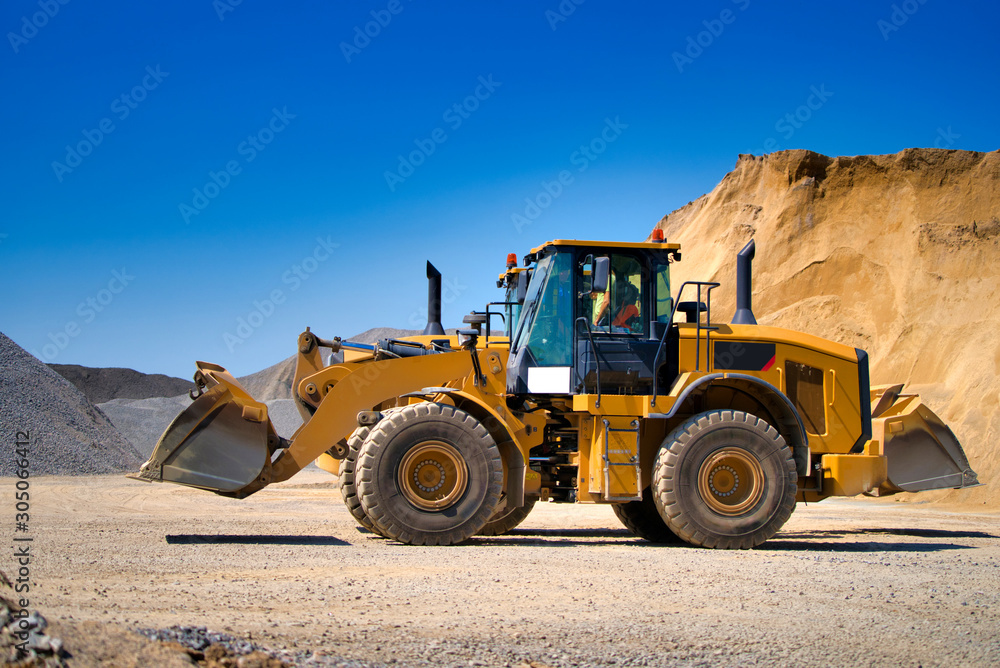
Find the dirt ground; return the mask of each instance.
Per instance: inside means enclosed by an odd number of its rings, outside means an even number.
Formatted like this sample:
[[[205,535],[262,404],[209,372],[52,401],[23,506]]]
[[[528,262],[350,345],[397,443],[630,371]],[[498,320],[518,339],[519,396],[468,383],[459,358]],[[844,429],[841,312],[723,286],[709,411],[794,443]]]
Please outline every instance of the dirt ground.
[[[406,547],[359,531],[326,473],[309,471],[240,502],[172,485],[146,484],[114,476],[33,478],[32,483],[32,607],[78,631],[92,620],[124,627],[205,626],[272,647],[306,651],[324,665],[520,666],[678,665],[981,666],[1000,665],[1000,513],[970,514],[884,500],[834,501],[798,507],[783,531],[761,549],[733,552],[650,545],[627,534],[608,507],[541,504],[514,534],[454,547]],[[0,479],[0,502],[13,513],[14,479]],[[135,656],[107,661],[112,665],[136,665]],[[0,569],[16,570],[8,556]]]

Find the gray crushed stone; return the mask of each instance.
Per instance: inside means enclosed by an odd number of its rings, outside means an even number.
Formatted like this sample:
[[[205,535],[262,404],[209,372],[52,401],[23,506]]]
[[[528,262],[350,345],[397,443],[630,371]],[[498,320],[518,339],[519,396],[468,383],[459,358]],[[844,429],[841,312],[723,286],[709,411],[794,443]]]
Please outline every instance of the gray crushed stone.
[[[110,420],[67,380],[0,332],[0,442],[9,446],[17,441],[17,432],[28,432],[30,436],[29,467],[30,475],[73,475],[114,473],[133,470],[143,461],[136,449],[116,430]],[[0,457],[0,476],[13,476],[16,472],[15,456]]]
[[[67,666],[62,640],[45,633],[49,623],[39,612],[21,609],[12,599],[14,594],[9,587],[5,587],[7,595],[0,595],[0,658],[5,666],[26,666],[52,668],[63,668]]]
[[[117,398],[134,399],[143,399],[153,397],[170,397],[182,394],[195,388],[192,381],[159,374],[147,374],[128,368],[95,368],[69,364],[51,364],[47,365],[72,383],[78,389],[95,405]]]
[[[257,400],[266,402],[272,399],[291,399],[291,388],[294,378],[296,354],[278,363],[255,373],[238,378],[242,386]],[[421,330],[409,330],[381,327],[371,329],[356,335],[343,339],[359,343],[373,344],[382,339],[409,336],[420,334]],[[342,356],[338,354],[333,356],[331,363],[342,361]]]
[[[381,663],[367,663],[324,654],[320,654],[307,650],[295,651],[269,648],[247,639],[241,638],[225,633],[212,631],[202,626],[180,626],[176,625],[165,629],[137,628],[132,630],[151,640],[162,642],[175,642],[188,649],[203,653],[212,645],[222,646],[230,656],[243,657],[254,652],[261,652],[290,666],[307,668],[368,668],[385,665]]]
[[[117,399],[100,404],[98,408],[105,413],[117,429],[136,449],[145,459],[150,456],[159,438],[176,416],[192,403],[190,398],[187,394],[174,397],[159,397],[139,400]],[[291,399],[277,399],[263,402],[268,406],[268,414],[280,437],[290,438],[303,422]]]

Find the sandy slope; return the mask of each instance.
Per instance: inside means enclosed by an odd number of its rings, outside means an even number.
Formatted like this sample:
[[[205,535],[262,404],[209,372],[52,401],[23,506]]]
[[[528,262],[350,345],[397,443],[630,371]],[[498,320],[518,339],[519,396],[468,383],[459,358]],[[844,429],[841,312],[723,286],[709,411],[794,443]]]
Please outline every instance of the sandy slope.
[[[715,292],[713,307],[727,319],[735,301],[735,254],[751,237],[757,240],[757,256],[754,266],[754,309],[759,322],[808,332],[869,350],[874,383],[905,382],[919,390],[929,405],[950,424],[963,443],[980,480],[989,483],[1000,478],[1000,455],[994,445],[1000,433],[1000,339],[997,335],[1000,316],[1000,154],[928,149],[909,149],[895,155],[832,158],[799,149],[761,157],[743,156],[712,192],[667,215],[659,224],[669,240],[682,243],[684,259],[673,274],[676,286],[685,279],[720,280],[724,285]],[[999,485],[947,494],[947,498],[980,505],[1000,499]]]

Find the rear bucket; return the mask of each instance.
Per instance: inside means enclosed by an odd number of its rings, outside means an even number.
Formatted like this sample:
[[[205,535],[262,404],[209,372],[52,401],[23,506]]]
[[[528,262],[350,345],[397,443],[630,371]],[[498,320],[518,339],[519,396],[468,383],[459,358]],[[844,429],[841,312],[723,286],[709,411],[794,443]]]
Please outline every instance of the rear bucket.
[[[976,473],[972,470],[966,454],[952,430],[935,414],[921,402],[918,395],[901,395],[902,385],[873,388],[873,440],[881,440],[888,465],[888,481],[880,488],[883,493],[924,491],[936,489],[965,488],[979,485]]]
[[[200,362],[195,379],[199,386],[209,388],[173,420],[158,441],[149,459],[132,478],[146,481],[169,482],[212,491],[227,496],[243,497],[267,485],[270,480],[270,457],[280,441],[268,417],[266,405],[253,399],[225,369],[219,366]]]

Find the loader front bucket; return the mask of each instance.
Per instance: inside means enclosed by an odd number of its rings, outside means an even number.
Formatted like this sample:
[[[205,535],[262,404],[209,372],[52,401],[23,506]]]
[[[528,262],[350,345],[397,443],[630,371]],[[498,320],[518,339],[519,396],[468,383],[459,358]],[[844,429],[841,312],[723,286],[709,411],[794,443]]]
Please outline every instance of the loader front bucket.
[[[880,488],[880,493],[889,494],[901,491],[912,492],[940,489],[973,487],[980,484],[961,445],[952,430],[935,414],[921,402],[919,396],[902,394],[902,385],[872,387],[873,441],[880,441],[888,466],[888,480]]]
[[[174,419],[159,439],[149,459],[132,478],[147,481],[169,482],[209,490],[223,495],[241,498],[267,485],[270,480],[271,454],[280,441],[268,417],[266,405],[253,399],[239,383],[221,366],[198,361],[199,370],[194,377],[199,389],[209,388]]]

